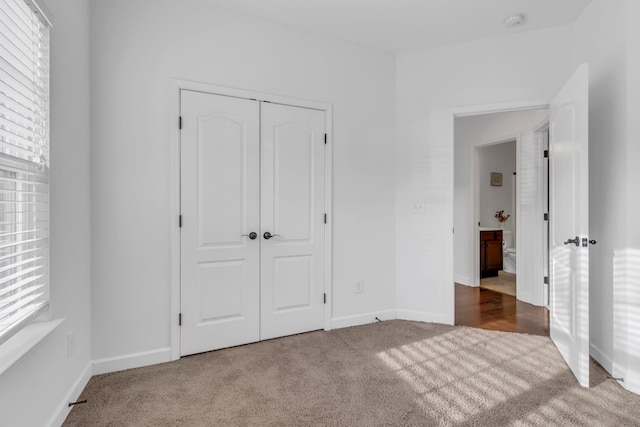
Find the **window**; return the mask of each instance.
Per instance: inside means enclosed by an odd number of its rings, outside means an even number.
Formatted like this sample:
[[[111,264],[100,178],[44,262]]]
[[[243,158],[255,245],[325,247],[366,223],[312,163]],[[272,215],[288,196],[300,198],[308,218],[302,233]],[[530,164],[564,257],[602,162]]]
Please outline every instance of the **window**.
[[[46,10],[37,2],[21,0],[0,0],[0,343],[5,341],[47,308],[49,299],[49,84],[49,23],[46,19]]]

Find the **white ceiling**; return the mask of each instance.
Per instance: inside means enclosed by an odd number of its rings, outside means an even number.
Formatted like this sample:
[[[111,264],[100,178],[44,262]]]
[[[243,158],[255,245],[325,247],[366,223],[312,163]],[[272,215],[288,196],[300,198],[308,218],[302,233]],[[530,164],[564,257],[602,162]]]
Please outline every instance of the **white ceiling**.
[[[208,0],[213,4],[229,10],[304,29],[308,31],[349,41],[386,51],[398,52],[423,49],[463,41],[491,37],[569,23],[577,17],[591,0]],[[508,28],[503,25],[505,18],[516,13],[524,14],[526,20],[517,28]]]

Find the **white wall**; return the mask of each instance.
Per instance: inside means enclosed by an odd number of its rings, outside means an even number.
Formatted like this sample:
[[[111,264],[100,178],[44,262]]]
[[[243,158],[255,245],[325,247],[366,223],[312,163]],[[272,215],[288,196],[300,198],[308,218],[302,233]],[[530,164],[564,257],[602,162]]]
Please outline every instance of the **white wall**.
[[[513,192],[515,185],[513,178],[516,168],[516,141],[512,141],[480,148],[478,152],[476,175],[479,199],[479,221],[481,227],[498,227],[503,226],[505,230],[510,230],[515,234],[515,224],[516,216],[513,207],[514,201]],[[502,186],[492,186],[490,180],[490,173],[502,173]],[[494,215],[500,210],[504,210],[503,216],[509,215],[508,220],[502,225]],[[458,170],[454,159],[454,169]]]
[[[625,232],[626,196],[624,188],[626,179],[626,94],[626,48],[625,9],[624,2],[594,1],[579,18],[576,23],[574,38],[576,62],[589,62],[590,82],[589,136],[590,140],[589,164],[590,180],[590,238],[597,240],[598,244],[590,247],[590,332],[592,352],[597,360],[611,372],[613,357],[613,299],[614,255],[624,249],[626,244]]]
[[[637,65],[640,43],[634,18],[640,18],[637,1],[610,2],[602,0],[594,0],[576,22],[574,32],[574,47],[575,62],[589,62],[590,68],[590,183],[590,237],[599,242],[590,249],[590,323],[591,351],[594,358],[616,376],[625,377],[624,386],[640,393],[640,365],[636,356],[640,353],[640,321],[637,314],[640,309],[640,280],[637,214],[638,204],[637,189],[638,177],[637,172],[640,155],[637,150],[638,97],[633,90],[638,88],[639,75]]]
[[[336,325],[373,321],[373,316],[395,307],[394,282],[395,265],[394,154],[395,69],[393,56],[216,8],[204,0],[117,0],[91,2],[92,150],[92,314],[93,358],[103,361],[142,352],[166,351],[170,343],[170,309],[170,228],[176,226],[176,213],[169,206],[171,131],[176,119],[169,86],[172,78],[188,80],[332,103],[334,108],[333,209],[333,318]],[[365,293],[355,294],[355,282],[364,279]]]
[[[90,376],[90,243],[89,160],[89,8],[86,0],[47,0],[46,2],[54,17],[54,27],[51,32],[51,156],[50,182],[51,202],[51,314],[54,319],[65,318],[64,322],[50,335],[8,371],[0,377],[0,424],[8,426],[40,426],[60,424],[68,412],[68,402],[75,399]],[[73,331],[74,354],[67,358],[67,334]]]
[[[399,315],[426,320],[453,323],[454,315],[452,219],[453,215],[453,120],[452,109],[481,105],[535,101],[542,105],[549,102],[565,80],[572,74],[574,66],[570,57],[571,26],[562,26],[513,35],[508,37],[487,39],[427,50],[400,54],[397,59],[397,193],[396,197],[397,235],[397,302]],[[411,208],[416,201],[427,201],[426,215],[411,214]]]
[[[454,209],[454,277],[456,282],[471,285],[477,284],[474,279],[474,271],[478,266],[474,248],[478,243],[475,234],[473,188],[475,175],[473,165],[474,147],[515,137],[519,138],[520,163],[516,167],[520,197],[520,204],[517,210],[517,221],[512,222],[513,216],[507,222],[507,226],[517,235],[519,230],[526,230],[526,233],[520,233],[520,241],[516,239],[518,259],[517,270],[519,275],[517,283],[517,295],[520,300],[538,305],[543,305],[543,274],[541,268],[543,249],[542,162],[543,162],[541,141],[535,139],[534,130],[548,119],[548,109],[539,109],[478,115],[456,118],[455,123],[455,141],[454,166],[455,170]],[[497,205],[493,204],[487,209],[486,218],[481,220],[483,226],[496,226],[498,221],[493,218]],[[501,190],[505,187],[489,187],[488,171],[484,172],[481,183],[485,188]],[[503,185],[507,179],[511,181],[512,170],[503,170]]]
[[[640,2],[633,0],[627,0],[627,121],[627,178],[626,195],[627,205],[626,224],[628,256],[625,267],[627,279],[624,293],[614,291],[614,295],[619,295],[619,300],[624,306],[620,308],[621,321],[626,324],[625,333],[616,346],[623,354],[618,365],[625,380],[625,387],[640,394],[640,233],[640,222],[637,217],[640,210],[640,199],[637,186],[640,181],[640,144],[637,140],[640,136],[640,81],[640,27],[636,24],[640,16]],[[618,311],[614,302],[614,313]],[[614,324],[621,323],[614,320]]]

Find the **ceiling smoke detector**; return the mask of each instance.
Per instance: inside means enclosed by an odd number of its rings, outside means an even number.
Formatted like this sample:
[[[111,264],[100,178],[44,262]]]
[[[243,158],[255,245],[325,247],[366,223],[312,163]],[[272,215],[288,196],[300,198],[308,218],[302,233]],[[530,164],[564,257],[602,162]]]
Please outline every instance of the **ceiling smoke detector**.
[[[504,25],[508,27],[514,27],[520,25],[524,20],[524,16],[520,14],[515,14],[506,18],[504,22]]]

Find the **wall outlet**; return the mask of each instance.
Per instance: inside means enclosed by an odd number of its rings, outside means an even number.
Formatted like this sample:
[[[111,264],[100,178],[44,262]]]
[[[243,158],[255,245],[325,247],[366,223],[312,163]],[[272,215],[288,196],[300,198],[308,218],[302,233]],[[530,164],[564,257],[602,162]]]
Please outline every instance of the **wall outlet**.
[[[355,285],[355,293],[364,293],[364,280],[359,280],[361,281],[357,281]]]
[[[67,357],[70,358],[73,356],[75,349],[75,332],[72,330],[68,332],[67,337]]]

